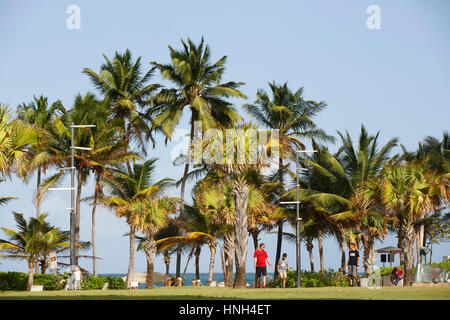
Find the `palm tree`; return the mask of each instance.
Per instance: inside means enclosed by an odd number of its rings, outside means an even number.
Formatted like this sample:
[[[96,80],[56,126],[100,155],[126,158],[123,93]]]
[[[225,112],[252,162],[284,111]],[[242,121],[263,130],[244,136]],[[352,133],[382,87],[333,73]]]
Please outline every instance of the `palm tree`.
[[[248,251],[248,218],[247,211],[251,189],[252,179],[259,174],[260,169],[268,166],[268,163],[264,161],[263,153],[269,150],[269,155],[271,149],[276,143],[271,135],[266,141],[261,141],[260,136],[255,127],[250,123],[244,123],[231,129],[227,129],[227,133],[222,135],[227,137],[226,143],[222,145],[222,152],[225,160],[221,163],[216,163],[212,164],[213,168],[228,174],[232,184],[232,191],[235,209],[234,225],[235,239],[235,255],[236,273],[234,285],[235,288],[246,288],[245,273],[246,260]],[[258,146],[265,151],[256,153],[251,152]],[[259,141],[259,146],[251,142],[251,136],[255,136],[255,141]],[[208,143],[215,144],[217,137],[213,137]]]
[[[153,278],[154,268],[154,259],[156,254],[157,248],[155,241],[155,237],[158,232],[168,224],[168,214],[176,212],[175,200],[167,197],[159,197],[161,198],[145,199],[139,202],[135,202],[129,207],[123,207],[118,210],[133,211],[135,215],[134,223],[136,228],[140,231],[146,234],[144,247],[143,249],[146,255],[147,265],[147,269],[146,288],[153,288],[154,284]]]
[[[147,110],[147,118],[152,120],[153,126],[164,133],[169,140],[179,122],[186,106],[190,108],[190,141],[188,155],[189,157],[194,137],[194,127],[196,121],[201,121],[203,129],[219,127],[228,127],[240,118],[230,103],[225,98],[236,97],[246,98],[246,96],[237,89],[245,83],[231,81],[224,83],[220,83],[225,70],[226,56],[211,64],[211,51],[202,38],[200,44],[196,45],[190,39],[182,40],[183,49],[177,50],[169,46],[171,60],[171,64],[152,63],[164,79],[168,80],[174,84],[175,88],[163,89],[151,100],[152,107]],[[181,183],[181,198],[180,215],[184,214],[184,205],[185,187],[190,165],[189,158],[185,164],[183,176]],[[177,251],[177,278],[180,273],[180,266],[181,252]]]
[[[28,104],[24,103],[18,106],[17,111],[18,119],[22,120],[43,130],[45,135],[40,144],[33,147],[28,154],[30,159],[27,167],[24,171],[28,172],[37,171],[36,178],[36,217],[40,216],[41,198],[41,174],[45,172],[48,166],[60,162],[49,149],[52,147],[50,131],[56,117],[63,115],[67,112],[59,100],[53,103],[49,107],[48,98],[41,95],[38,99],[35,95],[34,97],[34,101]]]
[[[194,189],[195,201],[200,211],[208,213],[212,223],[222,226],[220,233],[223,243],[225,266],[224,282],[227,287],[233,287],[233,262],[235,242],[234,231],[234,213],[235,209],[232,192],[232,183],[228,180],[226,175],[220,171],[210,170],[204,179],[197,183]]]
[[[301,139],[309,139],[314,138],[332,142],[334,139],[330,136],[326,135],[323,130],[317,128],[313,120],[318,113],[326,108],[326,103],[303,99],[303,87],[294,92],[289,89],[286,82],[282,85],[277,85],[274,81],[268,85],[272,92],[272,100],[264,90],[258,90],[257,96],[254,104],[244,104],[244,109],[264,127],[278,130],[280,145],[277,177],[280,183],[278,197],[280,197],[285,193],[284,177],[286,170],[283,160],[294,155],[296,150],[304,150],[305,146]],[[282,244],[283,224],[285,219],[281,218],[278,222],[278,231],[276,257],[276,261],[280,260]],[[278,273],[277,266],[274,273],[275,278]]]
[[[129,251],[130,255],[128,271],[126,281],[126,288],[129,289],[134,278],[135,235],[136,229],[136,211],[134,210],[138,204],[146,200],[152,200],[163,192],[166,188],[172,184],[173,180],[165,178],[155,182],[153,181],[155,173],[155,163],[158,159],[154,158],[148,160],[141,164],[134,163],[130,174],[127,168],[119,164],[115,165],[113,176],[103,180],[102,182],[109,191],[111,195],[103,198],[101,202],[115,211],[118,217],[124,217],[130,229],[129,235],[130,239]]]
[[[18,172],[21,167],[28,161],[27,156],[30,147],[39,143],[42,136],[42,130],[35,126],[29,124],[17,119],[13,120],[7,106],[0,103],[0,178],[9,177],[14,170]]]
[[[149,84],[148,82],[152,77],[154,69],[153,68],[142,75],[141,57],[137,58],[135,62],[132,57],[131,53],[128,49],[122,54],[116,52],[112,61],[104,55],[105,63],[102,65],[98,74],[91,69],[85,68],[82,73],[86,74],[108,103],[110,110],[112,119],[119,121],[123,135],[124,146],[128,146],[134,138],[138,141],[144,154],[146,154],[145,143],[146,138],[150,138],[154,143],[151,132],[151,128],[145,120],[144,114],[140,111],[138,107],[143,107],[148,104],[148,100],[161,85],[155,84]],[[126,161],[127,167],[131,175],[131,169],[130,162]]]
[[[31,217],[28,222],[24,219],[23,214],[13,212],[15,223],[16,221],[17,231],[6,228],[1,228],[5,233],[9,239],[9,240],[0,239],[0,252],[7,252],[4,254],[0,255],[0,257],[12,259],[22,259],[26,261],[28,265],[28,274],[27,291],[30,291],[33,284],[33,273],[35,264],[38,263],[39,259],[43,252],[49,248],[48,244],[52,244],[52,246],[67,246],[68,244],[61,241],[66,235],[53,227],[49,227],[45,220],[48,214],[43,214],[36,218]]]
[[[415,164],[407,163],[402,165],[388,166],[383,170],[381,189],[381,195],[382,201],[392,218],[395,218],[398,232],[399,243],[403,253],[405,269],[405,286],[410,284],[413,276],[412,272],[414,261],[414,241],[416,237],[415,224],[423,218],[424,213],[432,211],[441,205],[442,199],[449,200],[449,187],[447,182],[438,187],[434,176],[427,173],[425,167],[420,164]]]

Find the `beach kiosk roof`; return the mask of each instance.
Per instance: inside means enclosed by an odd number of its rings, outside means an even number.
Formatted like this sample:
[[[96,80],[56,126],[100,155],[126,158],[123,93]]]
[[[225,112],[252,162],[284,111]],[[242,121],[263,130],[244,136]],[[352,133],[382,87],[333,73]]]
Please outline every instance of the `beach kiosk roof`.
[[[375,250],[375,252],[380,253],[389,253],[391,254],[402,253],[402,249],[400,248],[395,247],[391,246],[387,246],[389,247],[386,247]]]

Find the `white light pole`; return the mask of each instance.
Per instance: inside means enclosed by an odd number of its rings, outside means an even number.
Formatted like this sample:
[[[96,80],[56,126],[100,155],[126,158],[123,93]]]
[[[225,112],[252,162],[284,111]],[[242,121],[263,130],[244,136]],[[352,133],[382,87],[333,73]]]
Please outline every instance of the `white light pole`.
[[[82,150],[93,150],[90,148],[82,147],[78,147],[74,146],[74,128],[84,128],[97,127],[94,125],[75,125],[71,122],[71,162],[70,167],[60,168],[60,170],[71,170],[71,188],[49,188],[49,190],[71,190],[71,207],[65,209],[71,211],[70,216],[70,269],[72,272],[75,271],[75,267],[78,263],[76,255],[76,245],[75,232],[76,228],[75,205],[75,175],[74,152],[75,149]],[[73,289],[73,283],[71,283],[72,287]],[[72,282],[74,279],[72,276]]]
[[[300,203],[299,198],[299,171],[308,171],[304,168],[299,168],[299,162],[298,153],[310,153],[317,152],[317,150],[300,150],[295,152],[296,158],[296,201],[292,201],[280,202],[280,204],[296,204],[296,257],[297,279],[297,288],[301,288],[301,269],[300,248],[301,250],[300,241],[300,223],[301,219],[299,215],[299,207]]]

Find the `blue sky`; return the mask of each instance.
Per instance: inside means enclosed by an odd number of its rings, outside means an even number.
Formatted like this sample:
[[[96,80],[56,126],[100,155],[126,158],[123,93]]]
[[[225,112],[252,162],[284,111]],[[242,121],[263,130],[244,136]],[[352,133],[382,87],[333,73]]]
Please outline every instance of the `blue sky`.
[[[450,108],[450,20],[450,2],[444,1],[321,0],[317,1],[158,1],[9,1],[1,0],[0,5],[0,101],[14,110],[19,103],[32,101],[33,95],[46,95],[52,102],[60,98],[68,109],[77,93],[96,92],[87,77],[80,72],[86,67],[98,71],[105,55],[109,57],[128,48],[136,58],[140,56],[146,69],[150,61],[169,62],[168,45],[179,47],[181,38],[189,37],[197,43],[203,35],[211,49],[213,61],[228,55],[227,69],[223,79],[246,82],[243,91],[250,100],[235,100],[239,111],[242,103],[254,101],[257,88],[268,90],[267,82],[287,82],[291,89],[304,88],[304,97],[327,102],[328,108],[316,118],[317,125],[331,134],[347,129],[355,140],[363,123],[372,135],[379,130],[382,143],[396,136],[409,149],[414,149],[419,141],[428,135],[441,137],[443,130],[449,130]],[[103,208],[97,214],[97,237],[100,273],[125,273],[128,265],[128,238],[123,236],[128,230],[125,223]],[[0,194],[20,197],[0,209],[0,226],[13,227],[12,211],[23,212],[27,217],[36,214],[32,201],[35,190],[34,176],[28,185],[16,179],[0,184]],[[68,229],[69,217],[64,209],[70,205],[69,193],[50,192],[42,204],[42,212],[48,212],[50,221],[63,229]],[[170,153],[178,141],[165,145],[159,135],[157,147],[150,151],[150,156],[159,158],[158,177],[180,178],[183,168],[171,165]],[[339,265],[339,249],[334,239],[326,239],[325,244],[325,267],[336,269]],[[368,5],[378,5],[381,11],[381,30],[369,30],[366,25]],[[81,24],[79,30],[68,30],[66,8],[71,5],[80,6]],[[90,207],[86,202],[82,207],[81,239],[90,240]],[[261,235],[267,246],[270,259],[274,262],[276,238],[272,235]],[[26,263],[1,261],[0,270],[26,270]],[[449,243],[436,247],[433,256],[436,261],[450,253]],[[284,242],[283,248],[294,266],[295,245]],[[137,253],[136,271],[145,271],[144,253]],[[205,248],[201,258],[202,271],[207,272],[209,254]],[[94,189],[90,181],[84,189],[83,196],[90,196]],[[390,235],[381,246],[396,245],[396,238]],[[164,271],[162,259],[157,257],[156,271]],[[307,268],[307,255],[302,247],[303,268]],[[215,271],[221,272],[220,255],[217,255]],[[188,129],[187,119],[183,118],[179,128]],[[91,270],[91,261],[82,261],[81,265]],[[153,82],[165,83],[158,76],[154,76]],[[178,196],[179,190],[172,190],[171,194]],[[187,272],[195,270],[191,262]],[[252,271],[252,264],[248,262],[247,269]],[[320,262],[315,251],[315,263]]]

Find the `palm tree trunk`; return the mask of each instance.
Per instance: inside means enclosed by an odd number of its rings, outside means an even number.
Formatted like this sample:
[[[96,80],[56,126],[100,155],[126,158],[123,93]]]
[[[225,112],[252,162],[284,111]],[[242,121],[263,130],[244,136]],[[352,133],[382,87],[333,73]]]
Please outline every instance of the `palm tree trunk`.
[[[169,254],[165,253],[167,254],[164,254],[164,261],[166,269],[166,275],[169,275],[170,263],[171,260]]]
[[[147,263],[146,287],[147,288],[153,288],[154,286],[154,261],[156,253],[157,247],[156,247],[153,234],[147,234],[147,238],[146,238],[144,250],[146,255]]]
[[[200,260],[199,262],[201,250],[201,245],[197,244],[197,246],[195,254],[195,280],[200,279],[200,274],[199,270],[200,266]]]
[[[342,229],[340,227],[339,230],[340,243],[341,253],[341,267],[344,271],[345,270],[346,264],[346,246],[345,235]]]
[[[39,218],[41,209],[40,203],[42,202],[40,200],[41,196],[41,166],[38,166],[37,173],[37,177],[36,196],[36,218]],[[37,263],[35,266],[35,273],[39,273],[39,266]]]
[[[367,277],[372,273],[374,264],[375,263],[374,248],[374,240],[368,236],[366,236],[366,238],[363,242],[364,251],[363,260],[365,277]]]
[[[248,250],[248,241],[247,218],[246,210],[248,205],[249,189],[244,180],[236,180],[233,185],[233,192],[235,203],[235,253],[236,273],[234,285],[234,288],[246,288],[245,269]]]
[[[189,171],[189,159],[187,159],[187,161],[185,165],[184,171],[181,183],[181,189],[180,196],[181,200],[180,209],[180,217],[184,217],[184,204],[185,192],[186,182]],[[196,118],[196,114],[194,109],[192,109],[191,121],[190,136],[188,151],[188,156],[190,156],[191,149],[194,135],[194,122]],[[181,248],[178,248],[177,253],[176,273],[176,277],[180,277],[181,265]]]
[[[233,261],[235,253],[235,237],[234,230],[232,230],[232,231],[225,234],[224,237],[224,245],[223,243],[225,259],[226,271],[225,279],[224,279],[226,288],[227,287],[232,287],[233,285]]]
[[[211,245],[210,248],[211,253],[209,269],[208,278],[208,284],[212,282],[213,278],[213,274],[215,261],[216,247],[215,243],[214,245]]]
[[[27,284],[27,291],[30,291],[33,284],[33,278],[34,262],[29,262],[28,264],[29,270]]]
[[[284,220],[280,219],[277,224],[278,226],[277,241],[276,256],[275,261],[274,276],[274,280],[278,275],[278,261],[280,260],[281,254],[283,235],[283,228]],[[279,160],[280,182],[280,197],[284,194],[283,179],[283,162],[281,154],[280,153]]]
[[[411,223],[406,223],[400,227],[399,232],[399,239],[401,246],[404,258],[405,276],[404,286],[410,286],[413,278],[414,252],[414,248],[415,232],[413,227]]]
[[[134,281],[134,269],[135,249],[135,227],[131,225],[130,226],[130,231],[129,235],[130,239],[129,248],[129,256],[130,254],[128,271],[126,281],[126,289],[130,289],[132,284],[130,283]]]
[[[313,245],[312,241],[309,241],[309,239],[306,245],[306,248],[309,254],[310,266],[311,272],[314,273],[314,267],[313,250]]]
[[[97,257],[96,238],[95,217],[97,204],[98,200],[99,190],[100,186],[99,185],[99,179],[100,179],[98,175],[96,175],[96,180],[94,196],[92,212],[92,216],[91,233],[92,242],[93,268],[93,276],[96,277],[97,275]]]
[[[258,246],[258,234],[257,230],[253,229],[250,232],[250,233],[252,237],[254,246],[254,250],[257,250]]]
[[[320,228],[318,231],[318,241],[319,251],[320,263],[320,267],[321,273],[324,273],[325,271],[324,264],[323,247],[323,238],[322,231]]]
[[[81,200],[82,184],[82,171],[80,167],[78,170],[77,182],[78,181],[77,189],[76,204],[76,216],[75,237],[75,265],[79,264],[78,258],[79,260],[79,249],[78,244],[80,240],[80,218],[81,214],[80,209]]]

